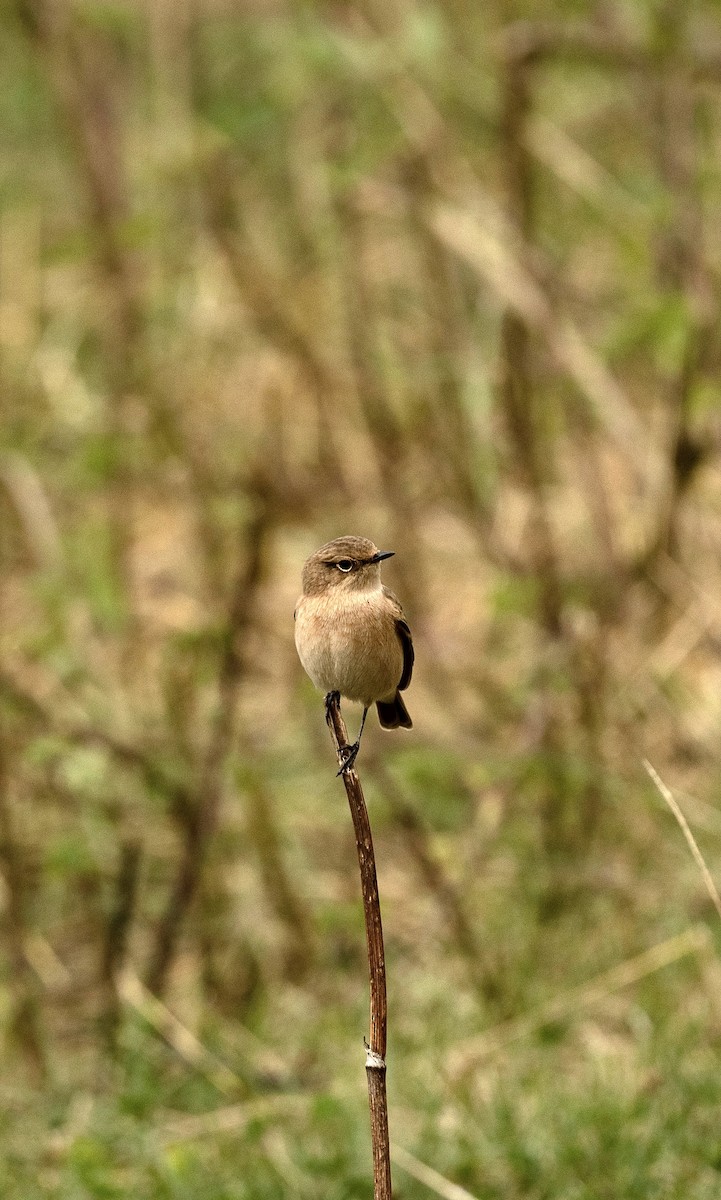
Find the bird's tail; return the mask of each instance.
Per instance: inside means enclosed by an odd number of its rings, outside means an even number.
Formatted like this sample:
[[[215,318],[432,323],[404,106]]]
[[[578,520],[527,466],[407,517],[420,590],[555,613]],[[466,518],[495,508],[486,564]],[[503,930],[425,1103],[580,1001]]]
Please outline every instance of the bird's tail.
[[[380,724],[384,729],[394,729],[400,727],[412,729],[412,721],[399,691],[397,691],[392,701],[377,701],[376,705]]]

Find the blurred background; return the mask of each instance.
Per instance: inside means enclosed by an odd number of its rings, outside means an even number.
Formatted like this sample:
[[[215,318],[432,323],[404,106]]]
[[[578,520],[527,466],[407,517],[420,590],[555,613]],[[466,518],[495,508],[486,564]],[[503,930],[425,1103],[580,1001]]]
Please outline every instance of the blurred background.
[[[372,1194],[362,1037],[368,1026],[365,940],[352,826],[322,708],[295,655],[292,618],[304,558],[326,539],[352,532],[396,552],[383,577],[402,599],[417,645],[409,732],[383,733],[371,715],[359,762],[375,833],[389,976],[389,1089],[397,1198],[421,1200],[454,1181],[476,1198],[716,1198],[721,1184],[721,980],[717,921],[678,826],[641,765],[648,757],[678,798],[713,873],[721,866],[719,738],[721,731],[721,505],[718,294],[721,287],[721,34],[717,4],[644,0],[340,1],[266,0],[14,0],[0,19],[0,815],[0,1183],[3,1197],[363,1200]],[[345,706],[352,736],[361,711]]]

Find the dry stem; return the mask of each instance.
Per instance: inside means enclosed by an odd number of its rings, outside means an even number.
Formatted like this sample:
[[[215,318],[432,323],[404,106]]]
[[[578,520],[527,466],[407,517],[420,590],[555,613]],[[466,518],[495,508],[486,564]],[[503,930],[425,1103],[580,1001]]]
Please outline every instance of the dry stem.
[[[721,898],[714,881],[683,813],[671,791],[658,774],[649,761],[644,759],[643,764],[647,772],[676,819],[682,831],[696,863],[701,873],[708,894],[720,918],[721,916]]]
[[[35,1079],[39,1085],[46,1081],[47,1063],[36,979],[26,953],[26,943],[28,935],[28,902],[27,871],[13,825],[10,790],[9,738],[5,729],[0,727],[0,857],[7,894],[6,910],[3,921],[12,976],[13,997],[11,1018],[9,1023],[12,1036],[24,1054]]]
[[[121,1012],[120,999],[117,988],[117,978],[123,966],[127,952],[127,945],[136,905],[142,852],[140,843],[130,837],[121,844],[119,866],[112,909],[107,920],[101,957],[101,983],[104,994],[103,1009],[100,1022],[108,1050],[113,1054],[117,1047],[117,1035]]]
[[[244,673],[244,651],[239,648],[240,639],[246,635],[253,619],[255,599],[263,568],[263,558],[271,517],[268,505],[260,497],[256,511],[245,531],[244,558],[231,594],[222,654],[217,681],[217,707],[201,769],[194,806],[184,813],[183,847],[180,862],[167,904],[156,929],[146,980],[149,990],[157,996],[164,994],[185,917],[201,886],[208,848],[217,827],[225,763],[233,741],[238,697]]]
[[[355,832],[364,908],[370,980],[370,1029],[366,1063],[369,1098],[374,1176],[374,1200],[391,1200],[390,1144],[389,1140],[386,1083],[387,1002],[384,952],[380,905],[371,828],[359,776],[354,767],[342,772]],[[327,707],[327,719],[338,757],[339,765],[343,765],[343,752],[349,745],[345,723],[341,715],[338,698],[334,697]]]

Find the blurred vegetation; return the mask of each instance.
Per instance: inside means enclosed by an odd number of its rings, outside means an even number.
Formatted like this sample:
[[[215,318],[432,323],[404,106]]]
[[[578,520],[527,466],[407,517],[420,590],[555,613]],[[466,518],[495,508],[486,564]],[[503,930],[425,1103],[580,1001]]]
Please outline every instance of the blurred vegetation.
[[[420,1162],[481,1200],[717,1197],[721,1183],[721,966],[708,900],[679,830],[640,766],[647,756],[677,794],[712,871],[721,866],[718,751],[721,726],[721,504],[718,299],[721,282],[721,41],[716,4],[641,0],[381,3],[14,0],[0,19],[0,860],[2,883],[0,1188],[4,1197],[359,1200],[372,1194],[362,1045],[367,1003],[364,935],[352,831],[318,697],[296,661],[291,622],[303,558],[328,537],[355,532],[397,552],[385,576],[402,597],[417,643],[409,736],[367,728],[360,763],[375,832],[389,971],[389,1090],[398,1200],[433,1195]]]

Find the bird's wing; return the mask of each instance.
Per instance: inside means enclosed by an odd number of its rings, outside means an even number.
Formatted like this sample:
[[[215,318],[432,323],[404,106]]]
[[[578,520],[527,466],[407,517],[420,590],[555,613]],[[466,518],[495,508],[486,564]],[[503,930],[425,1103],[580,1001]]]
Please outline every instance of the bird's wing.
[[[414,651],[411,631],[404,614],[400,603],[394,593],[388,588],[384,586],[383,591],[385,597],[390,603],[392,607],[396,630],[403,649],[403,668],[401,678],[398,685],[399,690],[404,690],[410,685],[414,662]]]

